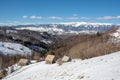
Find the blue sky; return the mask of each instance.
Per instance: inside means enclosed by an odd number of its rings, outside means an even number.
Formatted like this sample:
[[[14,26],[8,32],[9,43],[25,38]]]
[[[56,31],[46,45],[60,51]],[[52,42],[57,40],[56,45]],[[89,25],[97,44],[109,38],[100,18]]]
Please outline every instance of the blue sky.
[[[120,0],[0,0],[0,24],[19,24],[40,23],[52,23],[69,22],[95,22],[112,23],[119,23],[120,21]]]

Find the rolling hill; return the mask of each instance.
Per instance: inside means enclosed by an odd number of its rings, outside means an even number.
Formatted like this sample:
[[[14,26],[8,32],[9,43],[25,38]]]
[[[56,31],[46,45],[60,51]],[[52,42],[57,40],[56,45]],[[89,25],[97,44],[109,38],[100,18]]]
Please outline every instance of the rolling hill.
[[[73,59],[71,62],[65,63],[64,64],[60,66],[57,64],[56,63],[54,64],[48,65],[50,64],[45,64],[44,60],[43,62],[41,62],[30,65],[22,67],[21,69],[14,72],[3,79],[1,80],[29,80],[27,79],[32,80],[119,80],[120,78],[120,66],[119,68],[120,60],[120,52],[117,52],[107,55],[96,57],[89,59],[82,60],[78,59]]]

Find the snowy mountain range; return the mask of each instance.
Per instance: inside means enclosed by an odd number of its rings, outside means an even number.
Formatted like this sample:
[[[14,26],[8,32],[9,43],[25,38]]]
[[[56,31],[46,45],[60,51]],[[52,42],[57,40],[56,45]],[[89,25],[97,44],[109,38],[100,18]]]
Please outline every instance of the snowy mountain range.
[[[22,25],[14,26],[18,29],[27,29],[37,31],[44,32],[48,32],[48,33],[61,35],[70,33],[74,34],[85,33],[86,34],[87,33],[88,34],[93,33],[91,34],[98,32],[102,32],[115,28],[120,26],[120,25],[108,23],[97,23],[83,22],[68,22],[70,23],[65,23],[51,24],[46,24],[32,25]]]

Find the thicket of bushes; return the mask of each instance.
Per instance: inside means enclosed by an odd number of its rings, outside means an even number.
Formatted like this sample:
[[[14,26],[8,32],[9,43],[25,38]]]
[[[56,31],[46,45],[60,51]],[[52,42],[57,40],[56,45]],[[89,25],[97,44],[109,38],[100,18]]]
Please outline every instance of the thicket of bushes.
[[[111,36],[100,33],[96,33],[98,34],[90,35],[85,35],[73,36],[63,41],[58,43],[53,46],[52,47],[49,53],[53,53],[58,57],[62,57],[63,55],[67,55],[74,58],[79,58],[83,59],[90,58],[97,56],[99,56],[107,54],[120,50],[120,47],[116,46],[120,43],[114,44],[116,43],[112,43],[109,41],[110,37]]]

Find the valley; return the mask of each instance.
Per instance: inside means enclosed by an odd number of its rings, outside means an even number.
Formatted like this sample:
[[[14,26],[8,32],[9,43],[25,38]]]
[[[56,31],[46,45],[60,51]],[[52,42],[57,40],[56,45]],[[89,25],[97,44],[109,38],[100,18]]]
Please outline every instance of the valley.
[[[68,30],[71,26],[76,28],[81,28],[81,31],[74,30],[74,31],[71,30],[67,32],[67,31],[63,30],[59,31],[59,28],[52,25],[53,27],[43,30],[44,25],[41,26],[43,27],[37,27],[34,29],[35,27],[28,27],[28,25],[23,25],[27,27],[26,28],[22,28],[24,27],[22,26],[18,28],[18,26],[10,26],[4,27],[4,26],[0,28],[0,54],[3,61],[2,64],[1,69],[4,69],[14,65],[15,64],[17,64],[20,59],[27,59],[31,61],[34,60],[32,61],[36,60],[34,64],[38,64],[40,63],[36,63],[36,61],[40,62],[39,58],[40,59],[43,61],[44,61],[47,55],[55,55],[56,59],[60,59],[61,58],[65,55],[68,56],[74,60],[75,59],[79,59],[84,60],[104,55],[108,55],[109,54],[120,50],[119,44],[120,46],[119,35],[119,25],[107,25],[107,23],[105,27],[105,24],[96,25],[92,23],[93,24],[88,23],[90,24],[80,24],[76,26],[72,24],[61,26],[66,28],[66,30]],[[87,29],[82,30],[83,27],[82,26],[86,27]],[[101,29],[96,30],[96,27]],[[55,26],[60,26],[59,24]],[[20,69],[16,67],[15,69]],[[88,28],[92,27],[91,28],[91,29]],[[102,30],[103,28],[104,30],[104,31]],[[57,30],[55,29],[58,28]],[[66,31],[64,32],[61,31]],[[72,31],[73,33],[70,32]]]

